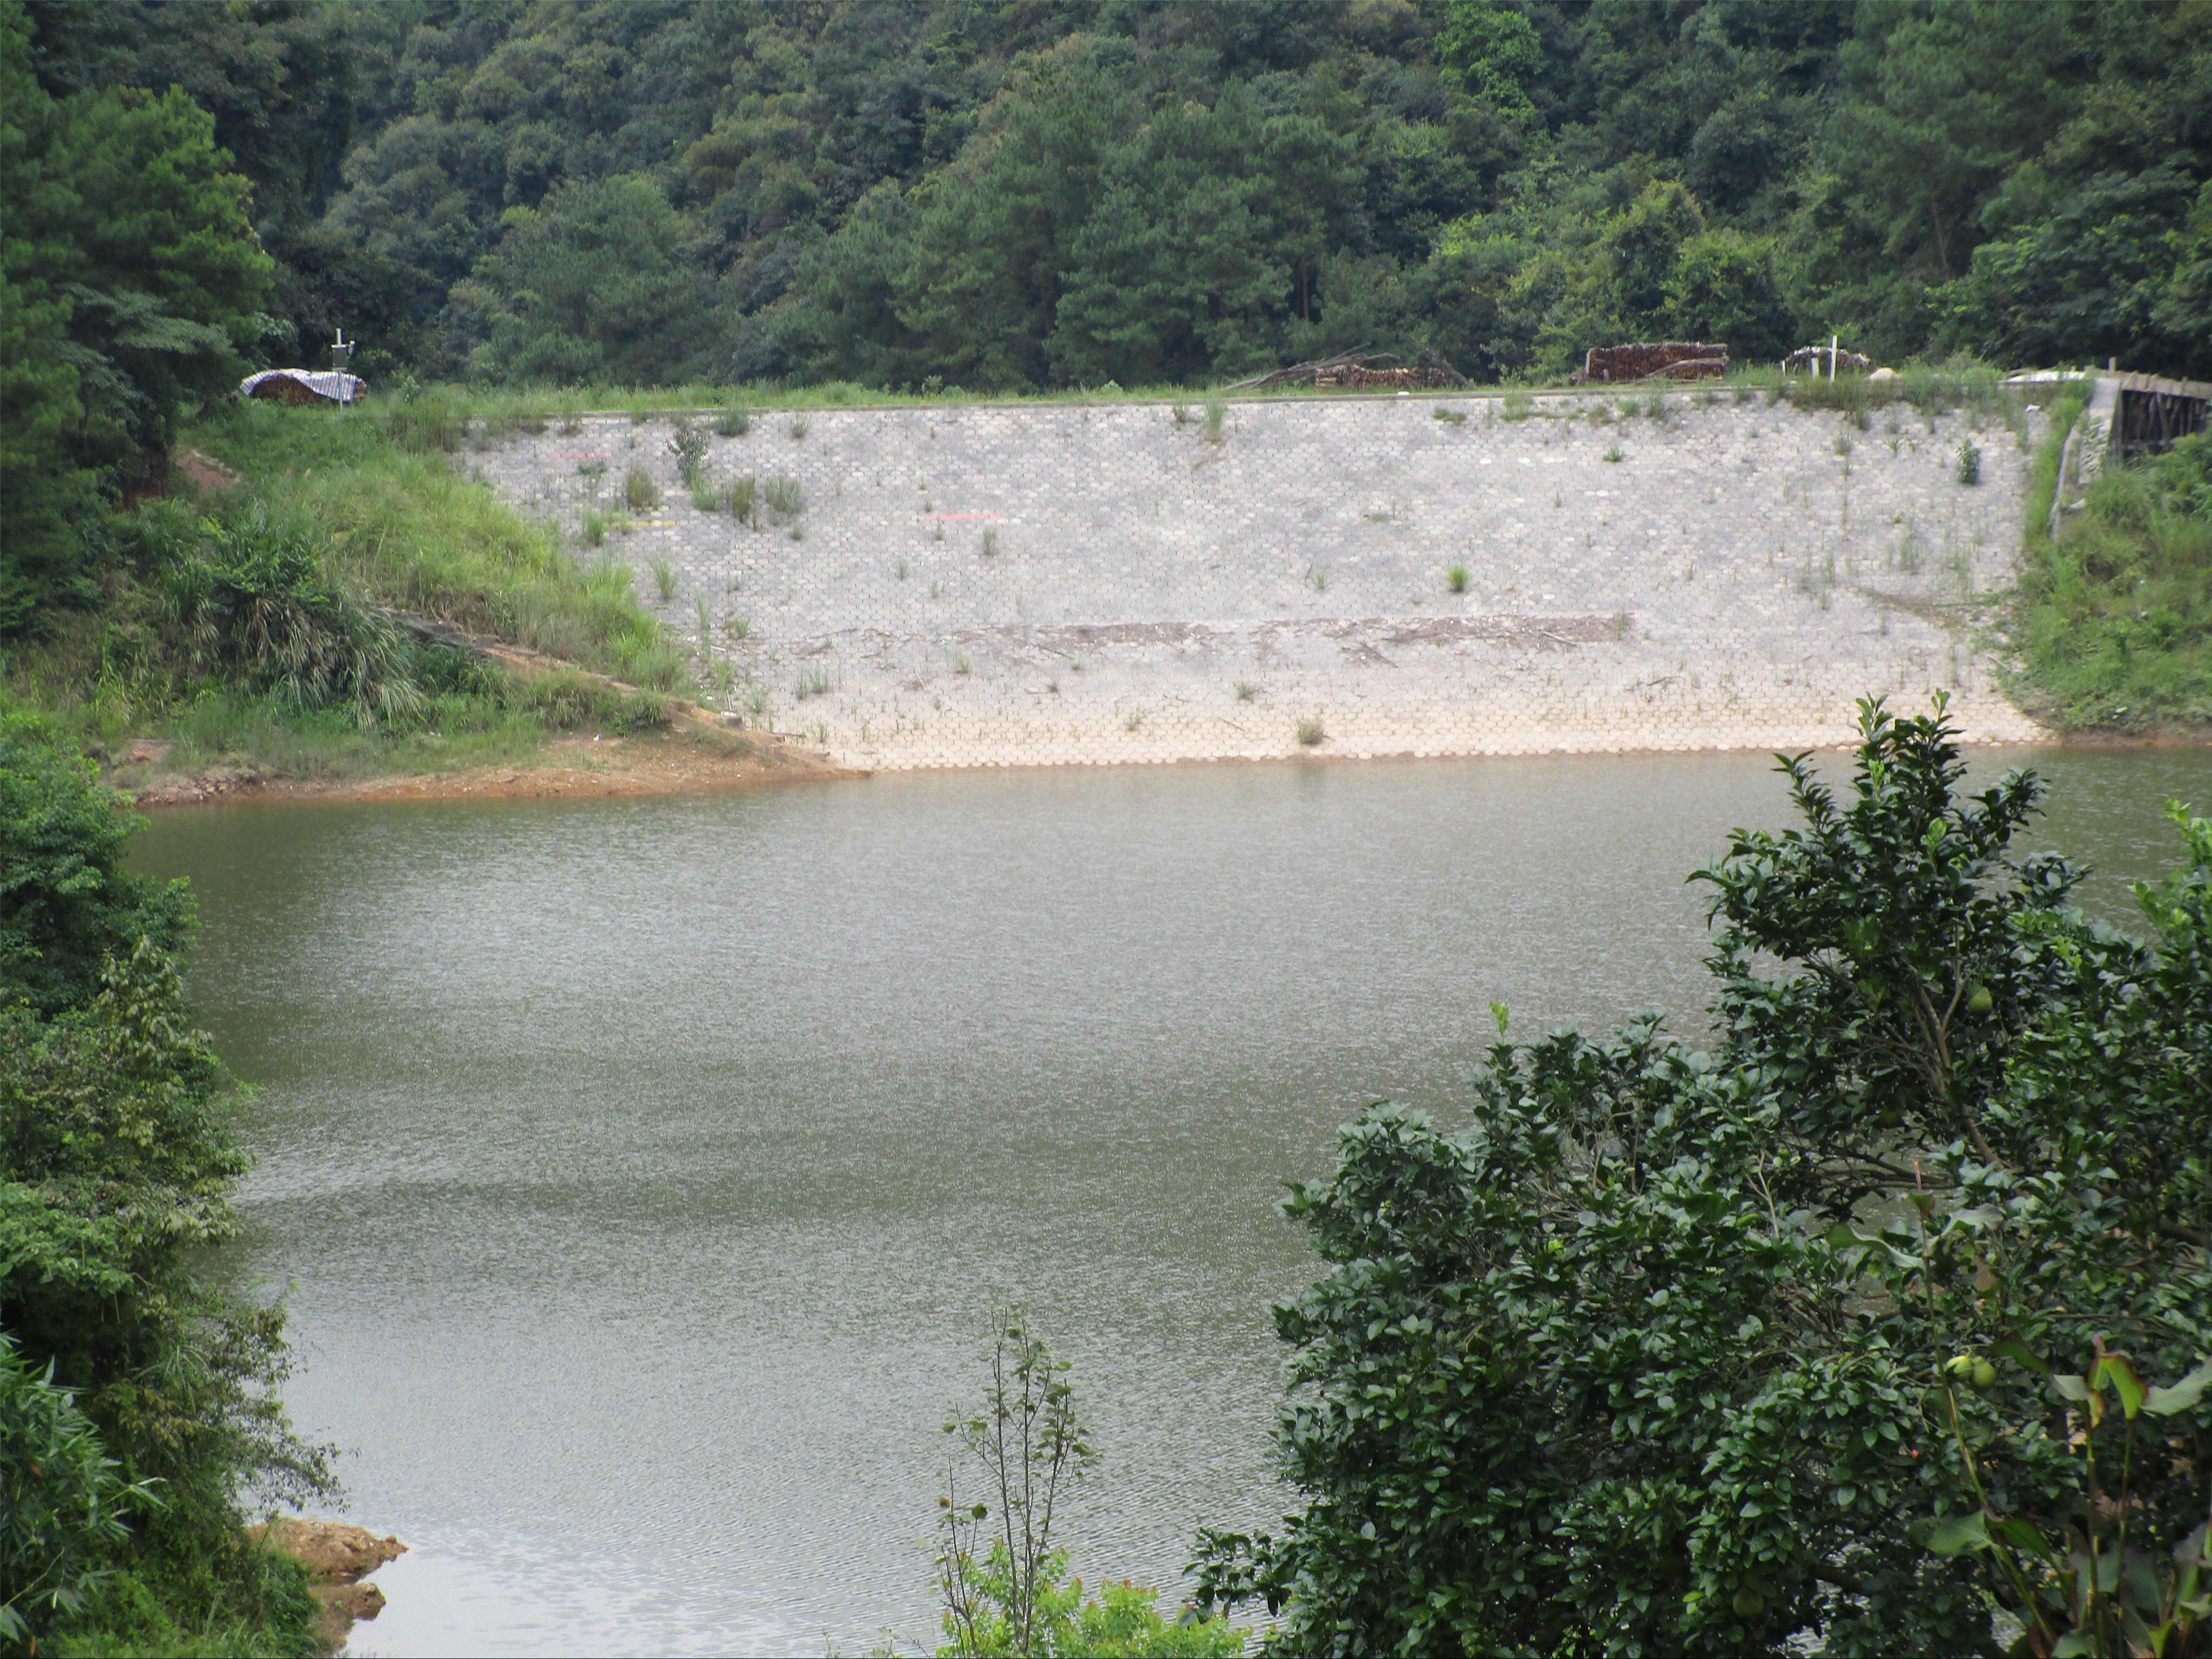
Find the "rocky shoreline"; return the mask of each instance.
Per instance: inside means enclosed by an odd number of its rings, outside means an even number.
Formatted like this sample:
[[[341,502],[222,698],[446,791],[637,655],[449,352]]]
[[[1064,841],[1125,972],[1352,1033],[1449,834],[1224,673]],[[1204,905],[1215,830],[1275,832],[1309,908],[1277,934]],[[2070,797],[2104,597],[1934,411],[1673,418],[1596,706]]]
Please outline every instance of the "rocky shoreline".
[[[345,1522],[303,1517],[279,1517],[249,1528],[249,1535],[270,1548],[300,1561],[310,1576],[312,1592],[323,1607],[321,1632],[332,1653],[343,1647],[355,1622],[374,1620],[387,1603],[380,1587],[365,1581],[368,1576],[407,1551],[408,1547],[394,1536],[378,1537],[363,1528]]]

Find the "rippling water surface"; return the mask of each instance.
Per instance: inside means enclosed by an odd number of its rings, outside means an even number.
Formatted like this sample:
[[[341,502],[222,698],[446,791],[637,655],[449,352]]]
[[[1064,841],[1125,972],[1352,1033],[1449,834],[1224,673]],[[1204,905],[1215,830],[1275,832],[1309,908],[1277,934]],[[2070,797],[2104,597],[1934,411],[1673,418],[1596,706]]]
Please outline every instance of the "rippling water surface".
[[[1715,756],[915,775],[680,801],[205,809],[163,814],[142,842],[145,867],[194,878],[205,920],[191,989],[228,1060],[252,1084],[253,1270],[290,1300],[303,1368],[288,1394],[301,1427],[343,1448],[350,1516],[415,1547],[380,1576],[392,1605],[354,1644],[368,1653],[814,1651],[933,1637],[927,1547],[946,1410],[975,1396],[977,1341],[994,1300],[1018,1297],[1073,1365],[1103,1460],[1068,1520],[1079,1570],[1174,1584],[1197,1524],[1264,1522],[1280,1510],[1267,1449],[1279,1364],[1267,1306],[1308,1273],[1300,1242],[1273,1210],[1283,1181],[1324,1171],[1335,1126],[1380,1095],[1453,1115],[1500,999],[1522,1026],[1610,1023],[1646,1006],[1699,1029],[1703,904],[1683,878],[1736,823],[1784,823],[1781,785],[1763,757]],[[2212,799],[2212,756],[1989,752],[1977,770],[2033,759],[2059,784],[2047,838],[2100,866],[2093,902],[2121,915],[2123,882],[2171,860],[2160,799]]]

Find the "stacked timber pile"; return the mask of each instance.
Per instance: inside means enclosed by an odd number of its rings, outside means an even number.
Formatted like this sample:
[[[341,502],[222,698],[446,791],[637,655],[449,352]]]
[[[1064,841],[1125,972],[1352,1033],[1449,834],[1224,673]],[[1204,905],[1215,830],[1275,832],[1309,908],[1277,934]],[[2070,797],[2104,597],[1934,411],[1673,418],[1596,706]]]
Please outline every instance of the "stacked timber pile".
[[[1576,383],[1633,383],[1655,379],[1685,380],[1723,377],[1729,362],[1726,344],[1688,342],[1645,342],[1589,349],[1583,369],[1573,378]]]
[[[1418,366],[1382,367],[1398,362],[1395,354],[1345,355],[1294,365],[1225,387],[1231,391],[1304,383],[1322,389],[1391,390],[1430,389],[1466,386],[1468,382],[1442,356],[1428,353]]]

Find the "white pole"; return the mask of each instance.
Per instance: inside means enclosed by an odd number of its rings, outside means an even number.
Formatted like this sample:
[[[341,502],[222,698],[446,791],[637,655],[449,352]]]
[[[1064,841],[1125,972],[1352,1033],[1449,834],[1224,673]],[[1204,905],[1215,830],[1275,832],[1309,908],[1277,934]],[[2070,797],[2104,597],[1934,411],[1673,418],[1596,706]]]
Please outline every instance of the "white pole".
[[[1830,379],[1832,385],[1836,378],[1838,345],[1839,342],[1839,335],[1832,335],[1830,366]]]

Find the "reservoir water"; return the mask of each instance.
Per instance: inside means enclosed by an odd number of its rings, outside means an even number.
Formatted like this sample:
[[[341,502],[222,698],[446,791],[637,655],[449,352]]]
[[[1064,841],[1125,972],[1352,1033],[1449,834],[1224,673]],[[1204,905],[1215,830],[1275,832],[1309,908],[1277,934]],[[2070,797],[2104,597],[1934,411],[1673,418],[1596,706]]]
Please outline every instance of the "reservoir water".
[[[143,867],[193,878],[204,920],[190,988],[224,1058],[250,1085],[252,1274],[289,1299],[301,1368],[287,1395],[300,1428],[342,1448],[347,1515],[414,1547],[379,1576],[392,1604],[353,1640],[361,1653],[819,1651],[934,1642],[929,1542],[949,1412],[976,1398],[979,1341],[994,1303],[1018,1297],[1073,1366],[1103,1461],[1066,1518],[1078,1571],[1160,1583],[1172,1600],[1197,1525],[1266,1523],[1281,1510],[1267,1450],[1279,1365],[1267,1305],[1310,1274],[1301,1242],[1273,1211],[1284,1181],[1325,1174],[1335,1127],[1380,1096],[1454,1116],[1500,1000],[1520,1032],[1662,1008],[1678,1031],[1702,1030],[1704,897],[1683,879],[1738,823],[1785,827],[1787,802],[1765,757],[1710,756],[922,774],[681,800],[196,809],[163,813],[139,843]],[[2166,796],[2212,805],[2212,754],[1984,750],[1977,774],[2032,762],[2057,786],[2045,839],[2098,866],[2092,907],[2124,920],[2124,880],[2172,864]]]

